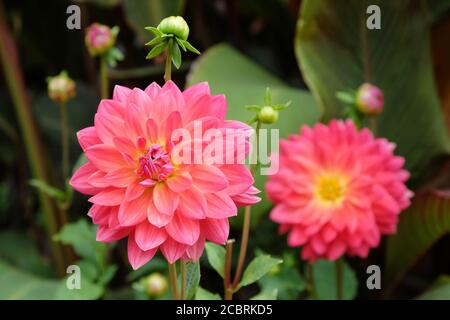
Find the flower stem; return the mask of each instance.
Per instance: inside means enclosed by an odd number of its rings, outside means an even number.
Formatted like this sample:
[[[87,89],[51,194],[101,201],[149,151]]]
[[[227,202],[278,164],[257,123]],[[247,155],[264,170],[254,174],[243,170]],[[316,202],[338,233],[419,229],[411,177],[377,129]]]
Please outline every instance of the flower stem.
[[[225,300],[231,300],[232,298],[232,288],[230,287],[231,281],[231,271],[232,253],[234,241],[234,239],[233,239],[226,241],[226,253],[225,257],[224,274],[224,296]]]
[[[313,269],[312,264],[308,263],[306,265],[306,271],[307,285],[307,289],[308,295],[310,299],[314,299],[316,298],[314,281],[313,274]]]
[[[102,56],[100,59],[100,76],[101,94],[101,98],[103,99],[107,99],[109,95],[109,83],[107,71],[107,65],[106,58]]]
[[[339,259],[335,261],[336,273],[336,286],[337,298],[338,300],[342,300],[343,298],[343,270],[342,259]]]
[[[171,60],[170,49],[167,49],[167,56],[166,54],[165,68],[164,79],[167,83],[167,81],[171,80],[171,68],[172,64]]]
[[[169,270],[169,277],[172,295],[173,299],[175,300],[179,300],[177,289],[177,274],[176,267],[175,263],[170,263],[168,264]]]
[[[18,51],[16,45],[8,27],[7,21],[1,1],[0,4],[0,60],[2,64],[6,82],[13,101],[25,147],[32,174],[36,179],[49,183],[49,175],[42,143],[39,137],[38,133],[32,113],[22,70],[20,66]],[[38,190],[40,204],[45,217],[46,225],[50,238],[59,231],[61,224],[59,220],[61,212],[57,210],[51,198],[43,192]],[[50,241],[52,256],[57,268],[59,274],[64,275],[67,264],[68,266],[62,245],[54,241]]]
[[[180,261],[181,273],[181,300],[186,300],[186,262],[183,260]]]
[[[248,243],[250,227],[251,225],[251,206],[246,206],[244,213],[244,219],[242,233],[242,237],[239,255],[237,267],[232,287],[235,289],[238,285],[243,271]],[[252,176],[255,174],[258,162],[258,151],[259,137],[259,133],[261,126],[261,122],[257,121],[256,127],[255,132],[256,130],[256,141],[253,152],[256,156],[256,160],[251,164],[250,169]]]
[[[69,154],[69,140],[68,142],[69,134],[69,125],[68,120],[67,107],[66,103],[61,103],[60,105],[60,109],[61,117],[60,115],[61,129],[62,152],[62,161],[63,175],[63,179],[64,183],[67,179],[69,174],[69,167],[70,163]]]

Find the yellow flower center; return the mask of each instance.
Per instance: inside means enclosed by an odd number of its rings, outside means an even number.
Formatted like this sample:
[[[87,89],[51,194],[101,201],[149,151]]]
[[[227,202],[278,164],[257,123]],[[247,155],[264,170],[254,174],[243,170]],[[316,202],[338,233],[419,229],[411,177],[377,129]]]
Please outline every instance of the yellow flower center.
[[[323,175],[318,178],[316,184],[315,194],[317,198],[322,204],[327,205],[336,205],[341,203],[344,198],[345,193],[346,189],[346,179],[340,175],[334,174],[326,174],[328,175]]]

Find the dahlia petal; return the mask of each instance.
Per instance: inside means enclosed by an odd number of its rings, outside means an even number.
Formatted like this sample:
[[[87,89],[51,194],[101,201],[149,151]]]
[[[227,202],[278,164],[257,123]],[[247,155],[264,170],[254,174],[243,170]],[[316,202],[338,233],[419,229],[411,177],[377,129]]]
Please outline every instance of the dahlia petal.
[[[196,243],[193,245],[187,248],[184,257],[183,255],[184,260],[194,261],[198,261],[202,255],[204,250],[205,244],[205,238],[202,236],[200,236]]]
[[[125,112],[126,109],[124,103],[120,101],[116,100],[108,99],[102,99],[99,105],[97,112],[99,114],[107,116],[112,116],[119,119],[123,119]]]
[[[87,162],[78,169],[71,178],[69,184],[76,190],[84,194],[93,195],[101,191],[101,189],[95,187],[91,185],[88,181],[88,177],[96,171],[95,167],[91,163]]]
[[[146,251],[141,250],[134,240],[134,236],[130,235],[128,238],[128,249],[127,247],[129,261],[133,269],[135,270],[139,268],[145,264],[153,258],[157,250],[157,248]]]
[[[345,242],[342,241],[338,239],[336,239],[330,246],[327,252],[327,259],[332,260],[332,261],[337,259],[345,253],[346,247]]]
[[[166,120],[161,123],[159,128],[158,137],[160,140],[166,142],[166,141],[170,141],[172,136],[173,131],[179,128],[181,128],[182,124],[181,115],[179,111],[175,111],[171,113],[170,113]]]
[[[97,135],[102,142],[109,145],[113,145],[113,138],[121,135],[124,131],[124,122],[122,119],[115,117],[111,115],[97,113],[94,118],[94,123]]]
[[[228,187],[228,182],[227,178],[221,170],[216,167],[209,165],[204,164],[202,165],[194,165],[190,172],[192,179],[194,185],[201,191],[206,193],[217,192],[223,190]]]
[[[146,129],[147,137],[150,142],[156,143],[156,142],[158,138],[158,127],[156,123],[153,119],[148,119],[146,123]]]
[[[225,244],[228,238],[229,232],[229,223],[228,219],[213,219],[207,218],[201,221],[202,232],[205,236],[207,240],[211,241],[218,244]]]
[[[184,191],[190,188],[192,184],[192,179],[189,173],[187,172],[178,172],[178,173],[167,179],[166,182],[170,189],[175,192],[179,193]]]
[[[125,120],[125,124],[127,127],[127,131],[128,137],[134,141],[136,137],[140,136],[144,136],[146,133],[146,124],[145,117],[143,117],[143,110],[138,106],[134,104],[130,104],[127,109]]]
[[[207,202],[205,197],[199,190],[194,187],[189,188],[191,189],[186,190],[180,194],[180,200],[178,208],[178,212],[188,218],[197,219],[202,219],[206,217],[207,207]]]
[[[102,143],[100,139],[98,138],[95,127],[87,127],[77,132],[77,135],[78,141],[83,150],[84,151],[91,146]]]
[[[124,154],[128,154],[132,156],[137,152],[136,148],[134,144],[129,138],[125,137],[114,137],[113,139],[113,143],[116,148],[119,152]]]
[[[136,226],[135,233],[134,235],[136,243],[141,249],[145,251],[159,247],[167,238],[167,233],[164,228],[158,228],[151,224],[147,221],[143,221],[143,222]]]
[[[287,240],[289,246],[294,247],[301,246],[306,243],[309,239],[300,227],[295,227],[289,232]]]
[[[111,186],[105,178],[105,173],[101,171],[97,170],[88,177],[88,182],[95,187],[100,188],[106,188]]]
[[[161,252],[168,262],[172,264],[182,257],[188,247],[187,245],[183,244],[180,243],[174,240],[170,237],[167,238],[167,239],[160,247]]]
[[[111,185],[115,187],[121,188],[125,188],[132,184],[132,183],[136,181],[136,178],[131,169],[127,168],[121,168],[110,171],[104,177],[107,182]]]
[[[131,201],[125,201],[121,203],[118,214],[118,219],[121,226],[134,226],[140,223],[146,219],[147,215],[147,208],[148,204],[151,200],[149,193],[145,193],[136,199]]]
[[[256,188],[252,186],[246,191],[247,192],[242,194],[234,195],[231,197],[238,207],[239,206],[246,206],[255,204],[261,201],[261,198],[255,195],[256,194],[260,192],[257,188]]]
[[[125,190],[126,189],[110,187],[112,188],[108,188],[101,191],[87,200],[90,202],[98,205],[109,206],[115,206],[120,205],[123,201],[125,197]]]
[[[162,213],[168,215],[172,215],[175,210],[178,206],[179,200],[179,195],[171,190],[166,183],[158,183],[153,190],[153,202],[156,208]]]
[[[156,82],[152,82],[144,91],[152,100],[154,100],[161,89],[161,88]]]
[[[234,202],[228,194],[223,191],[218,192],[205,195],[207,201],[207,205],[208,209],[206,215],[208,218],[221,219],[231,217],[237,215],[237,208]]]
[[[246,192],[250,186],[252,186],[254,182],[253,176],[251,174],[248,168],[245,167],[245,165],[237,164],[227,164],[220,167],[220,169],[226,177],[228,181],[229,185],[226,190],[229,195],[238,195]]]
[[[103,242],[110,242],[117,241],[127,236],[130,232],[130,228],[122,228],[114,229],[107,227],[109,226],[100,225],[97,231],[96,236],[96,241]]]
[[[126,164],[123,158],[118,151],[111,146],[104,145],[95,145],[88,148],[85,152],[87,159],[96,167],[100,170],[106,172],[112,171],[112,170],[124,167]]]
[[[139,197],[143,194],[146,189],[145,187],[140,184],[137,180],[135,180],[130,184],[129,184],[126,190],[125,197],[125,201],[131,201]]]
[[[124,102],[126,101],[128,96],[131,92],[132,90],[126,87],[118,85],[115,85],[113,92],[113,100]]]
[[[165,229],[169,235],[171,237],[179,243],[186,244],[191,246],[195,244],[198,239],[200,235],[200,225],[197,220],[193,220],[186,218],[179,214],[176,213],[170,223],[165,226]]]

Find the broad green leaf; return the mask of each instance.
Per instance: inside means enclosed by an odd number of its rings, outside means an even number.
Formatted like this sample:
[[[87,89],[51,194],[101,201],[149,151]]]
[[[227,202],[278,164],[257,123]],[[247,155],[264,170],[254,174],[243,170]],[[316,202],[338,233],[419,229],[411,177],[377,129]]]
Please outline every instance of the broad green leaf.
[[[48,262],[40,255],[35,244],[30,237],[28,237],[25,233],[17,231],[8,230],[0,232],[0,259],[24,272],[28,272],[37,276],[41,276],[48,277],[53,275],[53,273]]]
[[[151,59],[159,55],[167,48],[168,44],[167,42],[161,42],[153,47],[150,51],[146,57],[146,59]]]
[[[186,299],[188,300],[193,299],[199,287],[200,279],[200,267],[199,262],[195,262],[197,263],[187,263],[186,266]],[[180,277],[178,278],[181,278],[181,274]]]
[[[251,261],[247,267],[244,272],[241,280],[239,283],[238,287],[241,287],[249,285],[257,281],[265,275],[275,267],[283,262],[281,259],[273,258],[269,255],[261,255],[256,257]]]
[[[98,299],[104,294],[104,289],[101,285],[92,283],[91,281],[86,278],[81,277],[80,289],[69,289],[67,286],[66,280],[62,280],[59,284],[58,288],[55,295],[55,300],[93,300]]]
[[[198,287],[195,297],[195,300],[221,300],[221,298],[219,294],[215,294],[210,292],[205,289],[201,288],[203,287]]]
[[[316,297],[321,300],[333,300],[337,299],[337,285],[336,266],[334,262],[323,260],[319,260],[312,265],[313,274],[314,288]],[[354,271],[344,262],[342,262],[343,266],[343,278],[342,276],[343,284],[343,299],[350,300],[354,298],[357,294],[358,282]]]
[[[224,275],[224,264],[226,251],[224,247],[211,242],[206,242],[205,247],[207,255],[208,260],[210,264],[216,272],[218,272],[223,279]]]
[[[258,282],[262,292],[268,293],[273,292],[276,288],[277,292],[277,297],[281,300],[294,300],[298,298],[300,292],[304,291],[306,288],[306,282],[299,272],[297,268],[295,260],[296,258],[291,255],[285,254],[283,257],[283,263],[263,277]]]
[[[60,284],[59,280],[43,278],[24,272],[19,269],[12,266],[5,262],[0,260],[0,300],[21,300],[54,299],[57,289]]]
[[[145,31],[145,27],[151,26],[152,27],[157,27],[161,20],[166,17],[174,15],[181,15],[184,8],[185,0],[173,0],[169,1],[165,0],[122,0],[125,16],[128,23],[134,30],[142,43],[147,42],[148,40],[148,32]]]
[[[181,53],[178,44],[174,41],[173,40],[170,46],[170,50],[172,61],[174,65],[178,70],[181,65],[182,62],[181,57]]]
[[[444,275],[439,277],[437,281],[432,285],[432,287],[418,297],[417,298],[417,299],[422,300],[450,300],[450,276],[446,275]]]
[[[412,174],[412,179],[417,181],[432,173],[427,169],[435,158],[450,151],[449,138],[446,131],[434,83],[429,43],[429,21],[423,1],[419,0],[306,0],[302,2],[295,41],[296,56],[306,82],[320,104],[326,111],[327,118],[342,116],[343,105],[336,97],[336,92],[356,89],[364,82],[370,82],[378,86],[383,90],[385,98],[385,108],[377,120],[377,135],[385,137],[397,144],[396,152],[406,158],[406,166]],[[381,29],[370,30],[366,27],[367,11],[368,5],[378,5],[381,10]]]
[[[400,216],[397,233],[388,239],[385,272],[385,277],[386,283],[393,284],[412,266],[419,257],[423,254],[439,239],[450,232],[450,193],[442,191],[434,191],[426,194],[416,195],[413,199],[411,206],[404,212]]]
[[[55,240],[60,241],[65,244],[72,245],[76,253],[81,257],[95,263],[100,269],[104,266],[104,261],[108,248],[106,244],[96,241],[96,227],[93,225],[89,225],[85,220],[81,219],[79,221],[65,225],[59,233],[55,236]]]
[[[277,300],[278,294],[278,289],[273,289],[270,291],[262,291],[256,295],[249,299],[252,300]]]
[[[209,48],[193,65],[187,77],[187,86],[204,81],[208,81],[211,89],[212,94],[225,94],[228,106],[227,118],[245,122],[254,116],[254,112],[246,110],[244,106],[249,105],[263,105],[266,87],[270,87],[272,96],[272,102],[276,104],[292,101],[290,107],[280,112],[278,123],[270,126],[270,128],[279,129],[280,137],[286,137],[290,134],[299,132],[299,128],[304,124],[313,124],[319,120],[322,113],[317,106],[311,94],[306,91],[289,86],[281,80],[264,69],[228,45],[220,44]],[[267,212],[271,205],[262,195],[263,201],[253,206],[252,217],[252,222],[257,224],[257,218]],[[264,192],[264,186],[267,176],[262,176],[258,173],[256,177],[256,186]],[[270,145],[267,151],[271,152]]]
[[[97,283],[101,285],[106,286],[113,278],[117,271],[118,267],[115,265],[109,265],[100,275],[97,280]]]

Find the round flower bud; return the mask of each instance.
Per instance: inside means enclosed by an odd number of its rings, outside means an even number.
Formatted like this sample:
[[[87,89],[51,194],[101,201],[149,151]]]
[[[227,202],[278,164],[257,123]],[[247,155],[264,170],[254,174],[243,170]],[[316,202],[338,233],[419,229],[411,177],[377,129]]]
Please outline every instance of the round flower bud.
[[[85,41],[86,45],[91,56],[96,56],[104,54],[115,45],[116,40],[116,36],[110,27],[98,23],[94,23],[86,29],[86,34]]]
[[[164,18],[160,23],[157,28],[162,32],[165,34],[172,34],[179,38],[183,40],[187,40],[189,33],[189,29],[188,25],[184,19],[180,16],[169,16],[171,17]]]
[[[53,77],[48,78],[48,94],[50,98],[58,104],[66,102],[72,98],[76,95],[76,86],[74,81],[68,76],[66,72],[62,72],[58,75]]]
[[[168,287],[168,283],[166,277],[164,277],[161,273],[155,272],[151,274],[146,278],[146,282],[145,289],[147,294],[151,297],[159,297],[161,296],[167,291]]]
[[[265,124],[270,124],[275,123],[278,119],[278,111],[273,109],[271,106],[265,106],[259,111],[258,116],[259,121],[260,121]]]
[[[357,94],[356,100],[356,104],[359,110],[363,113],[367,115],[377,115],[381,113],[383,108],[384,103],[384,99],[383,92],[377,87],[369,83],[365,83],[359,87]]]

